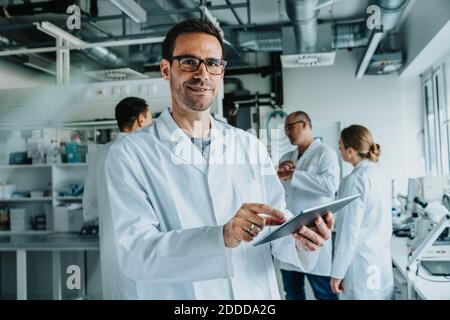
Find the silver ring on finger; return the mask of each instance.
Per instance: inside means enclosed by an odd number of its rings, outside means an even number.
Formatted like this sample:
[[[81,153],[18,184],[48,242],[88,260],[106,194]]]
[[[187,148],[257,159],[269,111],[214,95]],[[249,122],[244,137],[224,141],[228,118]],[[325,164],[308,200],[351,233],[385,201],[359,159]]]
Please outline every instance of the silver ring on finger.
[[[247,230],[247,232],[251,233],[252,235],[252,231],[255,225],[254,226],[253,222]]]

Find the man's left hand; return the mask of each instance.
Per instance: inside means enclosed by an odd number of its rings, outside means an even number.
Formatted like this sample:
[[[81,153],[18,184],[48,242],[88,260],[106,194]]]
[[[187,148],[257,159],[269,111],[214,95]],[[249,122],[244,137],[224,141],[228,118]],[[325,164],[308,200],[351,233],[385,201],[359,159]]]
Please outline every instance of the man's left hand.
[[[314,227],[309,227],[303,226],[295,233],[293,235],[296,241],[297,250],[313,251],[317,250],[324,245],[324,244],[331,236],[331,230],[333,229],[334,221],[334,216],[329,212],[324,216],[323,220],[320,216],[316,219]]]
[[[331,278],[330,285],[333,292],[333,293],[338,294],[344,292],[343,284],[343,280],[341,279]]]

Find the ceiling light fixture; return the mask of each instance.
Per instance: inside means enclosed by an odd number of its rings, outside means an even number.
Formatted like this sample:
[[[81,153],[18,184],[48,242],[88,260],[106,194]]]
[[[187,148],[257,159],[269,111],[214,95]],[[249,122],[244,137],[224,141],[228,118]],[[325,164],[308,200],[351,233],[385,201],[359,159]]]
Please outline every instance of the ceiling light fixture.
[[[364,76],[374,54],[375,54],[376,50],[384,35],[384,32],[381,30],[377,30],[372,33],[372,34],[369,45],[367,48],[363,58],[358,68],[356,76],[357,79],[361,79]]]

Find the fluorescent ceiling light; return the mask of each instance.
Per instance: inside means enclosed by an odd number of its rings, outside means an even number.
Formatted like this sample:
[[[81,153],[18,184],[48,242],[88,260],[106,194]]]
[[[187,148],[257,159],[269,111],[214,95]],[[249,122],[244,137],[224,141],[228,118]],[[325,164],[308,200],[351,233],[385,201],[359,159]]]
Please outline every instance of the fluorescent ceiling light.
[[[57,38],[61,38],[69,43],[69,44],[77,46],[87,45],[85,44],[87,43],[69,33],[49,22],[43,22],[39,23],[35,23],[38,29],[39,30],[53,37]]]
[[[133,0],[109,0],[126,14],[137,23],[145,23],[147,20],[147,12],[137,3]]]
[[[357,79],[361,79],[364,75],[370,63],[372,58],[376,51],[376,50],[384,35],[384,34],[383,30],[373,31],[370,41],[363,58],[361,61],[356,74]]]

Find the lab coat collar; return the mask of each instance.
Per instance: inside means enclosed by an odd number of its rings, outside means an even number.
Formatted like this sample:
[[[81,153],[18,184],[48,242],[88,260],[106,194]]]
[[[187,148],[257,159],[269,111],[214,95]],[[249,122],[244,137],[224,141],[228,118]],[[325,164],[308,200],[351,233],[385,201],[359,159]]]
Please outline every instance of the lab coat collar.
[[[356,171],[360,169],[368,166],[375,163],[373,163],[373,162],[368,159],[365,159],[361,161],[354,167],[353,171]]]
[[[116,137],[116,139],[118,139],[128,134],[124,132],[119,132]]]
[[[321,145],[321,141],[319,139],[315,139],[311,144],[305,151],[301,157],[300,159],[298,159],[299,154],[299,152],[298,148],[295,149],[293,153],[291,161],[298,164],[297,165],[299,168],[308,157],[308,156]],[[297,162],[297,158],[298,160],[298,162]]]
[[[193,144],[191,140],[182,129],[180,129],[173,119],[169,109],[166,109],[160,116],[157,121],[156,124],[157,131],[160,139],[170,144],[172,153],[176,157],[175,162],[178,159],[187,164],[193,165],[204,174],[207,174],[208,168],[208,164],[198,148]],[[222,156],[225,149],[224,129],[220,126],[214,118],[210,115],[211,129],[210,157]]]

